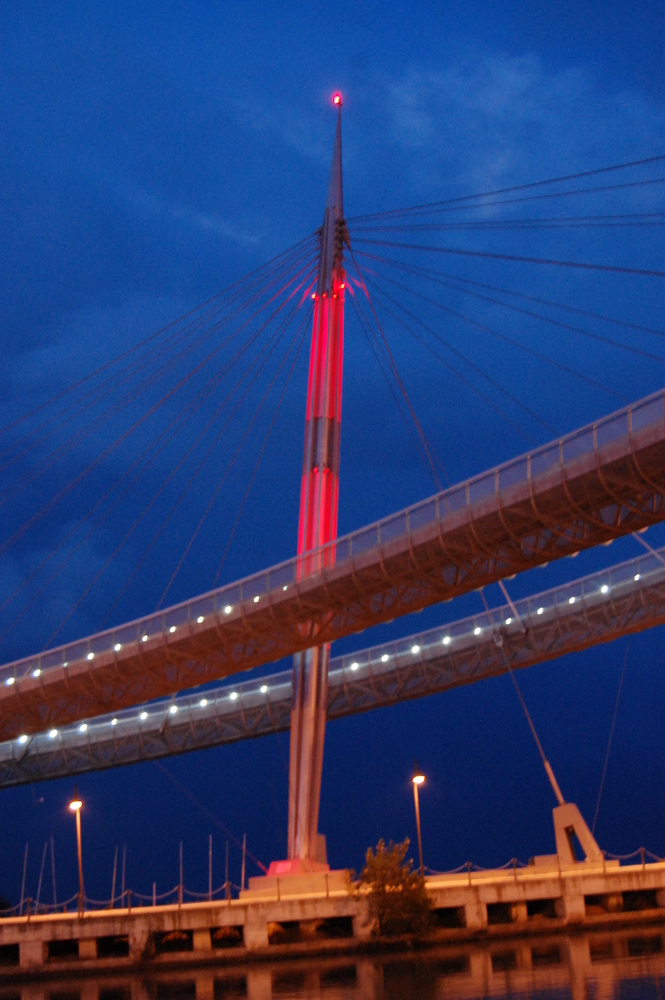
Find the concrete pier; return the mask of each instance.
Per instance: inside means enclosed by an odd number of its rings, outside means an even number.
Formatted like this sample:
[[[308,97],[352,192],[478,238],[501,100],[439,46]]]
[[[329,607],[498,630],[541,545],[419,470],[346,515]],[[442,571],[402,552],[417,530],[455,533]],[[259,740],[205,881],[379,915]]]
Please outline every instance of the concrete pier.
[[[346,882],[344,873],[331,872],[315,876],[262,880],[237,900],[115,910],[88,911],[81,917],[74,913],[16,917],[0,920],[0,978],[49,974],[56,972],[209,965],[221,962],[232,964],[291,953],[299,954],[352,952],[368,946],[374,931],[367,892]],[[467,941],[561,933],[574,929],[613,927],[648,923],[665,926],[665,863],[629,865],[591,861],[562,866],[556,854],[528,867],[433,876],[426,879],[437,925],[434,937],[440,941]]]

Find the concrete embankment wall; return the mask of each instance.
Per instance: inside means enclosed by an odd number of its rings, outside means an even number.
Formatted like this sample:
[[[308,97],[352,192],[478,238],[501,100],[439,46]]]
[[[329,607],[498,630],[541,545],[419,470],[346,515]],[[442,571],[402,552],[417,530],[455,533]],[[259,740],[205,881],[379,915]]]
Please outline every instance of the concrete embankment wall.
[[[366,893],[330,887],[330,879],[311,882],[314,891],[302,892],[302,883],[276,880],[274,893],[263,895],[253,892],[238,900],[122,910],[89,911],[80,917],[73,913],[29,916],[0,920],[0,976],[47,974],[66,967],[94,970],[170,964],[188,965],[241,961],[276,956],[286,949],[343,951],[365,946],[374,932]],[[562,931],[572,926],[596,926],[645,921],[665,923],[665,863],[619,867],[581,863],[566,869],[533,867],[518,869],[430,877],[427,882],[437,921],[437,938],[456,940]]]

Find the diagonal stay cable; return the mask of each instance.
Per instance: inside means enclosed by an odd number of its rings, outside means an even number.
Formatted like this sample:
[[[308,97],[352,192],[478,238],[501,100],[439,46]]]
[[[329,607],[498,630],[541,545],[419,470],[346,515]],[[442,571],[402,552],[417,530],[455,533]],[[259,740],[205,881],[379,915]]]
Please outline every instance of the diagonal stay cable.
[[[450,282],[438,281],[441,286],[454,290],[461,291],[476,298],[527,316],[597,341],[654,361],[665,363],[665,357],[621,342],[613,339],[536,312],[495,298]],[[409,292],[413,291],[393,279],[383,278],[391,283]]]
[[[375,343],[377,336],[373,331],[371,325],[363,314],[359,304],[354,296],[351,301],[361,329],[369,345],[379,369],[387,385],[397,409],[414,443],[417,452],[421,452],[422,444],[404,410],[399,396],[396,392],[385,367],[385,363],[382,359],[381,348],[381,343]],[[424,463],[429,475],[431,475],[431,468],[425,453]],[[438,480],[434,479],[435,488]]]
[[[579,262],[568,261],[556,259],[531,257],[520,255],[503,254],[486,251],[475,251],[458,248],[440,247],[424,244],[411,244],[367,239],[355,236],[354,242],[368,245],[387,246],[392,248],[439,253],[447,255],[499,260],[513,262],[531,263],[568,268],[579,269],[653,277],[665,278],[665,271],[650,269],[643,269]]]
[[[362,251],[358,251],[358,255],[371,260],[389,265],[397,270],[418,276],[424,277],[431,281],[439,283],[439,279],[444,278],[464,284],[502,294],[522,300],[557,309],[626,328],[665,337],[665,331],[571,306],[560,302],[518,292],[498,286],[470,279],[459,275],[424,267],[392,258]]]
[[[605,385],[562,363],[558,362],[536,350],[497,331],[490,327],[475,320],[463,313],[446,306],[436,300],[429,299],[421,294],[410,290],[415,297],[423,299],[442,311],[459,318],[465,322],[534,356],[550,365],[567,373],[619,399],[623,402],[627,401],[625,397]]]
[[[219,820],[201,802],[158,761],[153,761],[153,763],[184,795],[190,799],[209,820],[223,831],[229,840],[233,842],[239,849],[243,850],[243,843]],[[246,853],[263,872],[267,874],[268,870],[249,849],[245,846]]]
[[[120,495],[83,537],[76,546],[39,589],[35,592],[30,600],[3,630],[0,634],[0,639],[4,638],[8,632],[14,628],[35,602],[48,588],[53,581],[90,536],[116,506],[138,479],[165,449],[171,441],[180,428],[177,428],[171,435],[151,457],[143,468]],[[202,438],[207,430],[230,400],[242,381],[251,370],[257,360],[256,358],[251,364],[249,369],[241,376],[240,382],[236,383],[229,394],[222,401],[213,415],[194,441],[188,448],[175,467],[172,467],[169,475],[152,499],[144,509],[142,513],[135,521],[123,540],[123,544],[136,528],[142,519],[148,512],[171,480],[172,480],[188,457]],[[233,365],[238,358],[248,350],[250,345],[259,335],[261,331],[265,328],[265,323],[250,339],[236,351],[236,355],[225,366],[227,369]],[[213,392],[220,378],[220,373],[223,377],[224,371],[216,373],[210,380],[207,387],[205,387],[205,393],[196,407],[209,395]],[[135,567],[130,579],[116,599],[108,610],[104,622],[106,620],[129,583],[136,573],[147,553],[147,551],[141,560]],[[190,414],[179,414],[176,420],[172,421],[172,425],[180,418],[184,416],[186,420],[191,415],[191,411]],[[0,610],[16,596],[16,592],[9,600],[0,605]],[[155,442],[153,442],[144,453],[145,454],[150,451]],[[193,406],[195,402],[193,399],[188,405],[189,409]],[[78,526],[76,524],[69,534],[70,535],[75,531]],[[47,556],[46,560],[43,560],[39,568],[51,557]],[[112,492],[118,484],[114,484],[109,492]],[[130,468],[134,467],[140,459],[137,459]],[[23,589],[24,583],[17,590]],[[99,500],[93,509],[99,505]],[[158,440],[163,435],[159,435],[157,439]],[[120,481],[125,478],[124,475]],[[267,320],[268,324],[271,320]]]
[[[61,499],[66,495],[110,454],[154,413],[159,409],[196,373],[202,369],[225,346],[225,342],[218,346],[191,371],[174,386],[127,430],[101,453],[83,470],[72,480],[68,483],[46,504],[0,545],[0,552],[4,551],[19,539]]]
[[[23,487],[36,479],[73,450],[76,445],[87,438],[99,427],[120,411],[128,404],[135,401],[141,392],[145,392],[176,367],[177,363],[207,342],[225,324],[248,304],[246,301],[229,316],[223,318],[212,325],[205,328],[197,340],[180,349],[179,353],[166,360],[140,384],[129,389],[124,396],[112,403],[108,409],[100,414],[73,435],[69,436],[66,442],[18,479],[14,478],[11,485],[3,491],[4,497],[16,495]],[[32,441],[26,447],[2,467],[6,469],[76,417],[78,414],[74,413],[66,420],[59,423],[55,421],[48,422],[49,430],[43,437]],[[106,391],[94,397],[85,409],[93,407],[118,386],[111,385]],[[276,273],[272,280],[268,282],[267,289],[281,282],[284,271]],[[249,299],[250,304],[262,296],[265,291],[265,286]],[[235,331],[222,345],[226,344],[239,331]],[[272,300],[268,300],[261,308],[265,308]],[[246,325],[246,321],[238,329]]]
[[[466,385],[507,423],[531,444],[535,443],[533,437],[514,421],[486,395],[407,324],[383,303],[383,308],[397,322],[460,380]],[[500,391],[518,405],[530,416],[557,436],[557,432],[511,393],[458,350],[416,316],[381,289],[375,282],[371,282],[381,297],[385,297],[406,313],[429,333],[442,343]]]
[[[311,316],[311,312],[305,316],[296,336],[300,335],[294,357],[267,431],[262,446],[255,464],[235,521],[230,533],[223,555],[213,582],[213,587],[217,586],[218,581],[247,502],[266,449],[267,445],[298,359],[305,337],[306,325]]]
[[[609,759],[612,742],[616,723],[622,688],[626,669],[630,640],[629,636],[626,645],[624,659],[617,695],[604,764],[594,816],[592,827],[592,834],[594,834],[596,826],[600,805]]]
[[[435,479],[441,491],[443,487],[433,457],[433,449],[429,443],[411,402],[401,377],[379,320],[362,274],[353,251],[350,248],[350,254],[376,324],[393,372],[394,376],[406,403],[428,459]],[[445,479],[445,470],[441,467]]]
[[[240,397],[218,433],[164,519],[140,558],[135,564],[132,572],[113,602],[108,609],[100,628],[105,624],[120,599],[127,590],[169,522],[182,502],[187,492],[226,430],[242,403],[262,372],[277,343],[288,326],[290,319],[288,316],[271,336],[242,378],[247,376],[260,360],[263,353],[269,351]],[[184,458],[168,478],[161,492],[183,464]],[[221,406],[211,419],[205,429],[213,423],[223,408]],[[228,466],[222,482],[226,479],[233,463]],[[240,387],[241,382],[235,386],[233,392]],[[294,314],[298,307],[294,307],[290,316]]]
[[[26,420],[94,378],[101,373],[106,372],[110,366],[115,364],[157,338],[198,311],[208,306],[241,284],[260,272],[265,268],[269,268],[282,258],[308,242],[316,239],[315,234],[310,234],[256,269],[224,289],[161,328],[117,356],[63,389],[50,398],[14,420],[10,423],[0,427],[0,434],[4,434],[18,424]]]
[[[450,205],[463,201],[474,199],[479,199],[558,183],[562,183],[583,178],[640,166],[644,166],[665,160],[665,153],[655,156],[628,162],[552,178],[493,190],[415,206],[359,216],[351,217],[355,222],[359,219],[371,218],[415,212],[421,210]]]
[[[280,363],[249,423],[240,441],[224,474],[220,479],[214,492],[196,526],[185,549],[178,562],[157,605],[156,611],[160,609],[167,594],[203,525],[235,461],[246,441],[256,421],[263,406],[274,386],[300,333],[300,326],[284,357]],[[289,326],[295,312],[294,310],[282,331],[279,339]]]
[[[372,282],[380,293],[445,346],[518,406],[528,415],[556,437],[560,436],[558,430],[544,420],[534,411],[492,377],[483,369],[476,364],[461,351],[455,347],[440,334],[427,325],[423,320],[374,282]],[[407,287],[385,278],[383,279],[407,291],[411,291]]]
[[[533,202],[578,196],[578,195],[603,193],[621,190],[647,187],[651,185],[665,183],[665,176],[651,179],[585,188],[580,188],[567,191],[559,191],[536,195],[523,196],[516,198],[500,199],[493,201],[486,201],[475,204],[443,204],[440,208],[435,204],[418,209],[392,210],[394,212],[401,212],[415,216],[448,212],[484,210],[489,207],[529,202]],[[347,223],[354,223],[371,217],[360,216],[347,219]],[[354,224],[352,231],[356,232]]]
[[[100,628],[104,625],[120,598],[125,592],[166,525],[177,508],[189,486],[227,427],[263,369],[268,359],[274,350],[274,343],[264,360],[237,402],[194,474],[189,481],[141,558],[135,565],[132,573],[113,603],[108,609]],[[102,574],[112,562],[122,547],[133,533],[177,472],[192,449],[191,447],[178,465],[169,475],[158,491],[129,529],[80,597],[55,632],[49,639],[46,645],[49,646],[76,608],[80,605]],[[246,374],[251,370],[252,365]],[[230,395],[235,391],[236,386]]]

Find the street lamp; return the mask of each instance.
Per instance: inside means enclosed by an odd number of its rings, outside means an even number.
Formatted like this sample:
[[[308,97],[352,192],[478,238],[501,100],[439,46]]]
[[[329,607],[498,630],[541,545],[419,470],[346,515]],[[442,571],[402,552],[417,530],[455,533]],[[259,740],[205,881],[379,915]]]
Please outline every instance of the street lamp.
[[[82,862],[81,822],[80,814],[83,803],[79,797],[76,785],[73,799],[69,802],[69,808],[75,813],[76,819],[77,850],[78,856],[79,891],[78,898],[78,914],[82,917],[84,902],[84,888]]]
[[[421,772],[416,761],[414,761],[414,771],[412,779],[414,795],[414,801],[417,829],[418,847],[419,851],[420,871],[421,877],[424,877],[424,871],[422,845],[418,787],[425,782],[425,777]]]

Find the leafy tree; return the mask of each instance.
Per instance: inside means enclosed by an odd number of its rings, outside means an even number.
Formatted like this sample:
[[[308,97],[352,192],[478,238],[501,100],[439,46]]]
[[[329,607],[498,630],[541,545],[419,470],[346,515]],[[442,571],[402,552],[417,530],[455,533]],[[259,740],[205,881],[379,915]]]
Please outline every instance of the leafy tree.
[[[431,927],[431,901],[427,893],[424,879],[418,872],[413,870],[413,861],[405,858],[410,844],[408,838],[402,843],[394,844],[391,840],[387,847],[382,838],[378,843],[375,854],[371,847],[366,851],[365,866],[360,875],[360,882],[370,888],[369,898],[370,912],[378,920],[379,934],[424,933]]]

